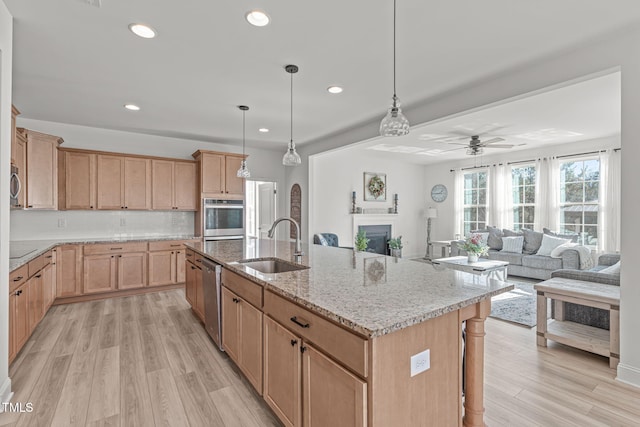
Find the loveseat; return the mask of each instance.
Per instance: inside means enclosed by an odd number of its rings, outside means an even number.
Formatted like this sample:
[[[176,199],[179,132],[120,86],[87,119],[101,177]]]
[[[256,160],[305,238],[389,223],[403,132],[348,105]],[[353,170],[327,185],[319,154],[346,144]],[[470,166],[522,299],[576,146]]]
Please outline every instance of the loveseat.
[[[517,276],[545,280],[551,278],[551,273],[556,270],[563,269],[579,270],[581,265],[580,255],[577,248],[567,248],[557,257],[537,254],[545,234],[554,238],[563,238],[567,240],[577,240],[577,235],[561,235],[545,228],[542,233],[526,229],[517,231],[488,227],[483,230],[473,230],[471,233],[486,236],[485,242],[490,248],[487,257],[493,260],[505,261],[509,263],[507,270],[509,276]],[[522,236],[523,243],[520,253],[503,251],[503,237],[517,237]],[[465,251],[460,249],[457,245],[465,242],[461,240],[451,243],[451,256],[467,255]]]

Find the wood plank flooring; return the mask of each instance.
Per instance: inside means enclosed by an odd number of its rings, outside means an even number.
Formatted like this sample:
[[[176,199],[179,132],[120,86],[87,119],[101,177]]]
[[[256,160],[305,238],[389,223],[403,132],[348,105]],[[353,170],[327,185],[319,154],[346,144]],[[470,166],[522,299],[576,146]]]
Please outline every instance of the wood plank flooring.
[[[186,302],[183,289],[52,307],[10,368],[15,402],[33,402],[33,413],[0,413],[0,426],[276,426],[281,425],[228,358],[217,350]],[[485,420],[488,426],[640,426],[640,390],[615,381],[615,371],[610,369],[605,358],[550,342],[548,348],[538,348],[535,343],[535,330],[488,318],[486,325],[485,360]]]

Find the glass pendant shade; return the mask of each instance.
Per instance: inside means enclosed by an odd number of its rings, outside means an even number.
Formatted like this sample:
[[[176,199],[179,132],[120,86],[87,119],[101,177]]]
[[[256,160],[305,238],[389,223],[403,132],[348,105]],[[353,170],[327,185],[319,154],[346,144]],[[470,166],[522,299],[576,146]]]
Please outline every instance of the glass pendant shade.
[[[247,167],[246,160],[247,159],[243,158],[241,165],[237,172],[236,176],[239,178],[249,178],[251,175]],[[245,113],[249,110],[248,106],[241,105],[237,107],[242,111],[243,115],[243,157],[245,154]]]
[[[402,112],[398,98],[394,95],[393,102],[386,115],[381,122],[379,131],[381,136],[390,137],[407,135],[409,132],[409,122]]]
[[[287,151],[283,157],[283,165],[286,166],[296,166],[301,164],[301,159],[299,155],[296,151],[295,146],[292,141],[290,143]]]
[[[241,160],[241,165],[237,172],[237,177],[242,178],[250,178],[251,174],[247,168],[245,159]]]

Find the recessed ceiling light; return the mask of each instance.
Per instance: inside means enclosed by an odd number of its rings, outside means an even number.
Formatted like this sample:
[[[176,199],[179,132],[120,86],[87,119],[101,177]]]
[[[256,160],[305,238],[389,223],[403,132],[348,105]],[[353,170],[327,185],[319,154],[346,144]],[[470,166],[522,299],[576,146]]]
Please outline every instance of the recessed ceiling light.
[[[256,26],[261,27],[268,25],[270,21],[270,17],[263,11],[259,10],[253,10],[248,12],[245,16],[246,20],[252,25]]]
[[[133,23],[129,25],[130,32],[131,31],[135,34],[140,37],[149,39],[153,38],[157,35],[156,34],[155,30],[150,27],[143,24],[139,24]]]
[[[265,133],[269,132],[269,129],[267,128],[259,128],[259,132]]]
[[[342,92],[343,92],[343,88],[339,86],[331,86],[327,88],[327,90],[328,92],[334,94],[338,94]]]
[[[141,108],[137,105],[133,104],[125,104],[124,107],[129,110],[134,111],[139,111],[140,109]]]

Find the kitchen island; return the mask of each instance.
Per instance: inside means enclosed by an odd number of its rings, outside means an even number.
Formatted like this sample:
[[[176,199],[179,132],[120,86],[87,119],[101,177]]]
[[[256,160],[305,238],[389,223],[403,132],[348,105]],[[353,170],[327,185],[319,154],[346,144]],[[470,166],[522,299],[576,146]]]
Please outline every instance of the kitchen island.
[[[311,268],[274,274],[264,273],[243,264],[244,260],[276,258],[290,262],[293,258],[293,243],[279,241],[249,240],[190,243],[188,247],[223,266],[222,291],[223,346],[285,425],[340,425],[483,426],[484,321],[490,310],[490,297],[514,288],[507,283],[453,270],[436,271],[430,264],[344,249],[315,245],[306,247],[301,264]],[[466,394],[462,394],[463,323],[466,323]]]

